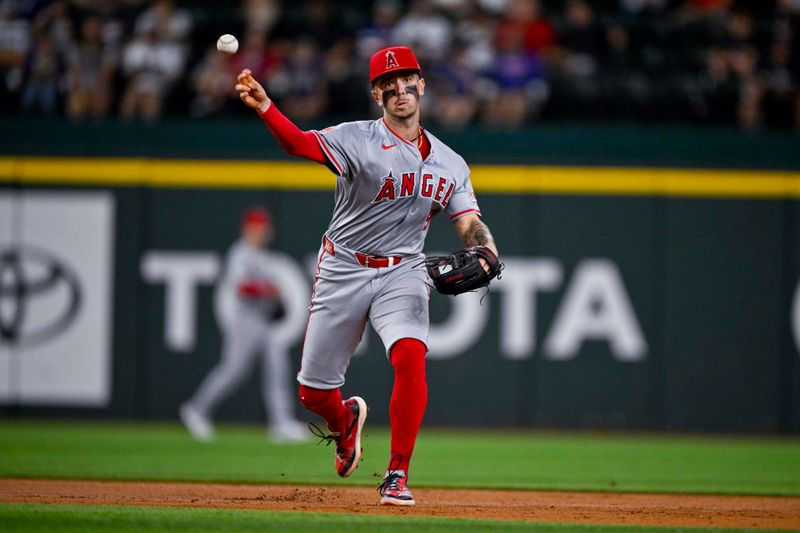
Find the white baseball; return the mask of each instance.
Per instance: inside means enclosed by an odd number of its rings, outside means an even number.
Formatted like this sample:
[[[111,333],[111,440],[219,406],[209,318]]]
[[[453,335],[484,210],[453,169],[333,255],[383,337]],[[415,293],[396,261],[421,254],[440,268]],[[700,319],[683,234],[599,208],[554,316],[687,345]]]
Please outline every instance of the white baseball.
[[[224,34],[218,38],[216,46],[219,51],[226,54],[233,54],[237,52],[239,44],[237,38],[230,34]]]

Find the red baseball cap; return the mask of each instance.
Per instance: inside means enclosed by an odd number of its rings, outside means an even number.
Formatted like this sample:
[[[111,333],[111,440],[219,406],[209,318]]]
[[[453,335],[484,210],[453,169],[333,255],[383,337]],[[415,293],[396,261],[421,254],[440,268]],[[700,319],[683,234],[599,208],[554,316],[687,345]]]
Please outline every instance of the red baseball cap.
[[[375,80],[384,74],[395,71],[412,70],[421,73],[421,69],[419,63],[414,54],[408,47],[402,46],[393,46],[381,50],[372,55],[370,62],[370,83],[374,84]]]
[[[251,225],[272,226],[272,217],[269,211],[260,207],[256,207],[248,210],[244,213],[242,220],[242,224],[246,226]]]

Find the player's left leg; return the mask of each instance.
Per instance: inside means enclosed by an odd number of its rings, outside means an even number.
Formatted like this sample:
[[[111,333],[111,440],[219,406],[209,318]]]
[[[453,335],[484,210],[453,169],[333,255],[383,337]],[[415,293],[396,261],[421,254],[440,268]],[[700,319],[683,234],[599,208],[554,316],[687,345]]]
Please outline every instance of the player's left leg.
[[[407,472],[417,434],[421,425],[428,399],[428,388],[426,380],[425,363],[426,346],[418,339],[404,338],[395,343],[390,352],[390,358],[394,373],[394,383],[390,403],[389,413],[392,432],[390,456],[396,468]]]
[[[381,503],[385,505],[414,505],[414,499],[406,484],[410,462],[418,432],[421,425],[427,403],[428,393],[425,370],[425,361],[426,347],[419,339],[403,338],[394,344],[390,351],[390,358],[394,371],[394,381],[389,410],[391,433],[391,444],[390,461],[381,490]]]
[[[391,448],[389,465],[381,488],[381,503],[385,505],[414,505],[414,498],[406,485],[411,457],[427,403],[427,387],[425,369],[426,344],[429,326],[428,302],[429,292],[424,273],[414,266],[418,263],[411,259],[407,262],[387,271],[381,281],[381,287],[373,301],[370,313],[370,319],[375,330],[381,336],[394,371],[394,383],[390,404]]]

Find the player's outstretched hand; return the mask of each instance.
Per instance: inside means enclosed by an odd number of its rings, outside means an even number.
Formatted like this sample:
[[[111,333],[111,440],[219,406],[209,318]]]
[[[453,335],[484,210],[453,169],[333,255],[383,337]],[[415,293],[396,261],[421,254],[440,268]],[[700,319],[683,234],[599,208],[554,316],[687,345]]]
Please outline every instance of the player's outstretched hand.
[[[249,69],[244,69],[237,77],[238,82],[235,88],[244,104],[256,110],[260,113],[265,112],[271,104],[271,100],[267,95],[262,85],[253,78],[252,73]]]

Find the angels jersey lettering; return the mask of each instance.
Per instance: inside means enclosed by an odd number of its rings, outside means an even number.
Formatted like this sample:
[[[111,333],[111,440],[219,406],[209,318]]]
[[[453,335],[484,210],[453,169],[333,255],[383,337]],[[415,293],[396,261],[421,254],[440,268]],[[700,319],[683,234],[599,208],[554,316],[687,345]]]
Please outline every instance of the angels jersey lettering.
[[[425,133],[431,145],[430,155],[424,161],[416,145],[399,138],[388,127],[382,118],[372,121],[349,122],[315,133],[329,162],[329,167],[337,176],[334,213],[326,234],[332,241],[353,250],[377,256],[399,256],[416,254],[422,251],[430,219],[442,210],[453,220],[468,213],[481,213],[470,180],[470,171],[464,159],[430,133]]]

